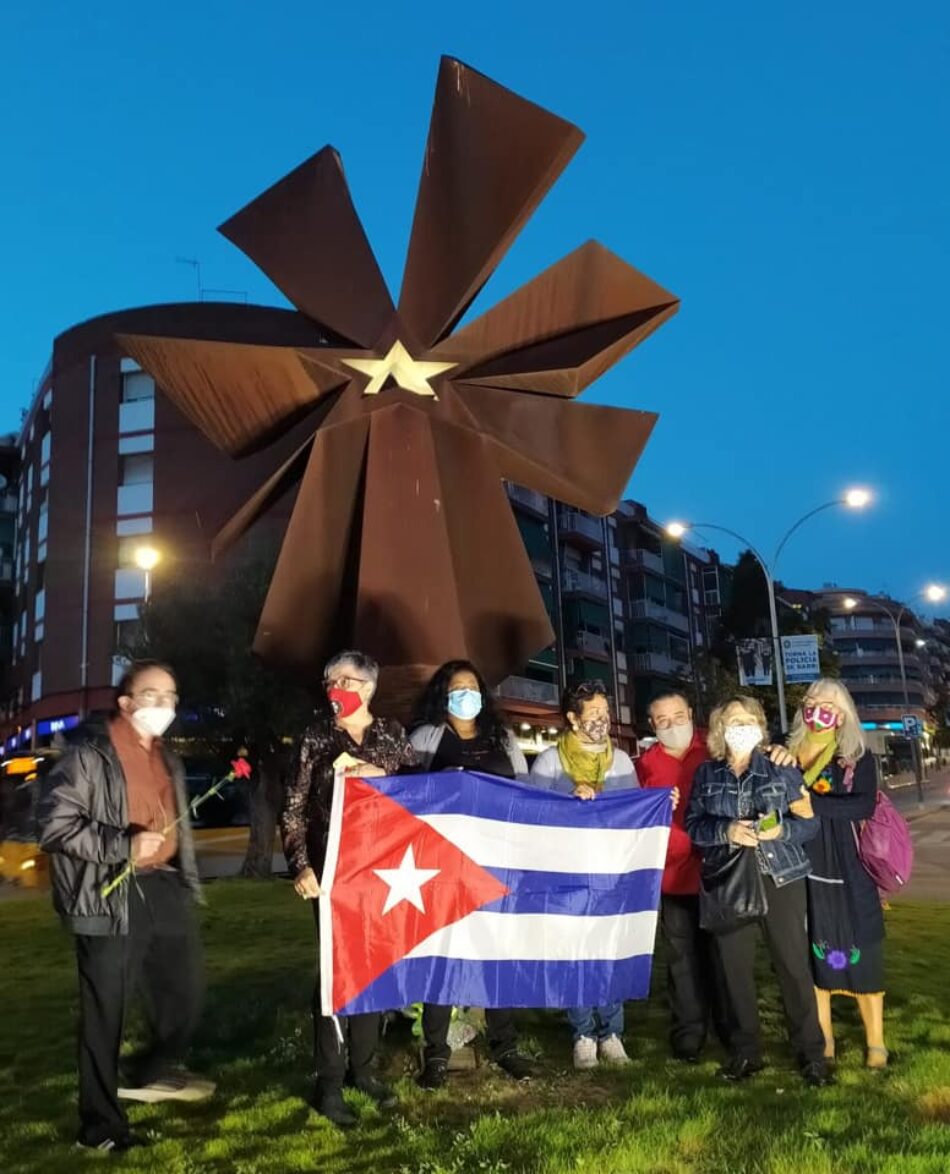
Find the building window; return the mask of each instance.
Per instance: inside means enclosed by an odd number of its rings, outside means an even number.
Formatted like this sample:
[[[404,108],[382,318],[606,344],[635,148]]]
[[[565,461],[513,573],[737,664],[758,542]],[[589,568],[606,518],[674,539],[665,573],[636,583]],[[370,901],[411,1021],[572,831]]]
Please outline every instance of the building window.
[[[154,449],[154,432],[149,432],[128,436],[123,436],[119,438],[118,450],[120,455],[142,453],[151,453]]]
[[[154,399],[155,393],[154,381],[151,376],[140,370],[123,372],[122,376],[121,403],[130,403]]]
[[[31,702],[37,702],[42,696],[42,671],[38,670],[32,675],[31,696]]]
[[[116,525],[116,532],[118,536],[140,535],[152,533],[153,523],[151,516],[119,519]]]
[[[45,619],[45,588],[38,591],[34,598],[34,618],[37,623]]]
[[[146,574],[143,570],[135,569],[120,569],[115,572],[115,600],[145,599]]]
[[[151,454],[128,454],[120,457],[120,481],[118,492],[117,514],[122,515],[138,515],[151,513],[153,506],[153,458]]]

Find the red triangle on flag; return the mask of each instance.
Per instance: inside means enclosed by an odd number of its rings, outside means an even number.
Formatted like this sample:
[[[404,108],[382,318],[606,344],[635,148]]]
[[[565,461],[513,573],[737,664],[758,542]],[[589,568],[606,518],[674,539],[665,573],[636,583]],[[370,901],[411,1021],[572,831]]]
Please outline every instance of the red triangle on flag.
[[[509,889],[457,847],[386,794],[382,794],[363,779],[345,779],[339,847],[330,894],[333,959],[332,1004],[337,1011],[434,932],[503,897]]]

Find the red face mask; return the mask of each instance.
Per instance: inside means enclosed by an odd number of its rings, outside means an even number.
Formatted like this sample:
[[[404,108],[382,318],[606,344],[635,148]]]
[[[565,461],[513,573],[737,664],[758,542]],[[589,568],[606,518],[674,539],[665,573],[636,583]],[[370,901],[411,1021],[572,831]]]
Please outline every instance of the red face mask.
[[[327,691],[327,696],[335,718],[346,718],[351,716],[359,710],[362,704],[362,698],[358,692],[333,687]]]

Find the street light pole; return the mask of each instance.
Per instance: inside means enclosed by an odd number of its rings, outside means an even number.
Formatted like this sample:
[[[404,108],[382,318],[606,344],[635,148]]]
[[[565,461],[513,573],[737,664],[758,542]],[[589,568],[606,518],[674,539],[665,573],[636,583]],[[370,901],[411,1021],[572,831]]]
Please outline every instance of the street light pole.
[[[778,543],[770,565],[750,542],[733,530],[711,523],[672,523],[665,528],[672,538],[682,538],[688,529],[707,529],[719,531],[736,539],[748,549],[760,566],[766,581],[769,607],[769,617],[773,654],[773,662],[782,736],[787,735],[789,727],[785,699],[785,687],[774,578],[775,571],[780,555],[791,536],[806,522],[821,512],[843,505],[853,509],[861,509],[871,501],[871,495],[866,489],[852,488],[841,497],[817,506],[798,519],[785,533]]]
[[[850,599],[846,601],[845,606],[851,605],[850,610],[865,604],[876,608],[887,615],[893,625],[905,712],[910,708],[909,692],[901,636],[901,622],[908,609],[906,605],[902,605],[896,616],[890,607],[879,600],[869,596],[859,599]],[[924,804],[922,758],[917,738],[912,737],[911,742],[913,766],[918,795],[918,803]]]

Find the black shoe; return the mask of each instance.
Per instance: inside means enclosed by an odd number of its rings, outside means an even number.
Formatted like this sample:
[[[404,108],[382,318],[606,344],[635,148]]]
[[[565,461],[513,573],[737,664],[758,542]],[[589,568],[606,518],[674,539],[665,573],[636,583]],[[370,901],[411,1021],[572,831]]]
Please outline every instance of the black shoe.
[[[330,1089],[317,1094],[314,1104],[315,1110],[332,1123],[342,1129],[350,1128],[357,1124],[357,1119],[343,1100],[342,1093],[339,1089]]]
[[[739,1082],[750,1078],[763,1069],[764,1065],[762,1060],[744,1057],[734,1056],[717,1071],[720,1077],[731,1082]]]
[[[417,1078],[417,1083],[420,1088],[429,1091],[434,1091],[443,1087],[447,1080],[448,1062],[443,1059],[430,1059],[425,1062],[423,1070]]]
[[[689,1064],[697,1064],[700,1060],[700,1049],[690,1050],[692,1049],[679,1049],[673,1051],[673,1058],[678,1061]]]
[[[394,1109],[399,1103],[398,1098],[392,1089],[382,1082],[371,1076],[364,1076],[354,1079],[353,1084],[354,1088],[368,1096],[375,1101],[381,1109]]]
[[[834,1073],[826,1060],[822,1059],[804,1064],[801,1069],[801,1075],[806,1084],[814,1088],[824,1087],[834,1084],[836,1080]]]
[[[536,1067],[533,1061],[516,1050],[512,1050],[496,1058],[497,1065],[508,1075],[516,1081],[525,1081],[530,1079],[535,1075]]]
[[[77,1147],[87,1150],[114,1153],[124,1153],[131,1149],[141,1147],[146,1147],[151,1144],[146,1137],[129,1132],[113,1137],[108,1137],[96,1143],[79,1139],[76,1143]]]

